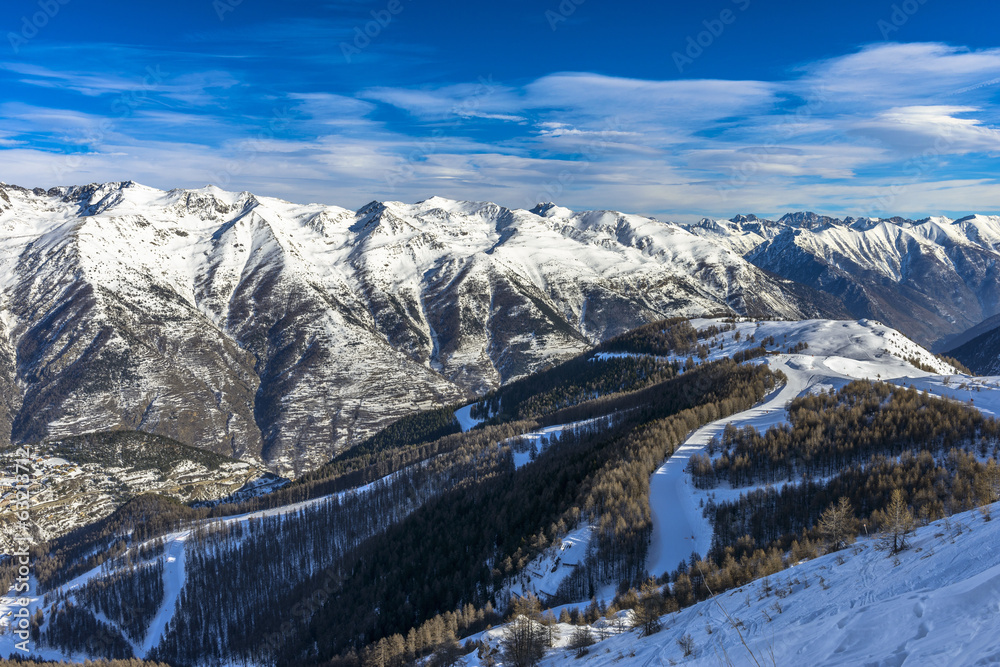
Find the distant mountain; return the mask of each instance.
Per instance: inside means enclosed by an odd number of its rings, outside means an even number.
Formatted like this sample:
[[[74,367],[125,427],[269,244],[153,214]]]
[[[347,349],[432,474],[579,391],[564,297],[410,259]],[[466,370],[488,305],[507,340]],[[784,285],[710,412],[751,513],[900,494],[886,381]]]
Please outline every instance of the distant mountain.
[[[753,265],[783,277],[839,297],[854,317],[876,319],[893,326],[923,344],[940,349],[948,337],[953,337],[1000,312],[1000,217],[975,215],[955,220],[934,216],[917,221],[896,217],[887,219],[855,218],[838,219],[807,212],[788,214],[776,221],[762,220],[752,216],[740,216],[730,221],[704,220],[688,227],[695,235],[715,239],[740,253]]]
[[[117,428],[146,431],[258,463],[286,475],[301,473],[401,416],[420,409],[457,402],[586,349],[594,343],[648,321],[675,315],[732,314],[787,318],[847,316],[840,300],[748,263],[735,248],[668,222],[610,211],[573,212],[549,203],[530,211],[435,197],[412,205],[376,201],[356,211],[325,205],[304,205],[213,188],[164,191],[124,182],[41,190],[0,184],[0,440],[31,441]]]
[[[941,349],[950,351],[962,346],[985,333],[1000,327],[1000,315],[994,315],[973,326],[960,333],[948,337],[942,340],[940,344]]]
[[[986,323],[993,322],[995,326],[950,350],[946,354],[957,359],[974,372],[983,375],[1000,375],[1000,322],[996,322],[996,318],[992,318]]]

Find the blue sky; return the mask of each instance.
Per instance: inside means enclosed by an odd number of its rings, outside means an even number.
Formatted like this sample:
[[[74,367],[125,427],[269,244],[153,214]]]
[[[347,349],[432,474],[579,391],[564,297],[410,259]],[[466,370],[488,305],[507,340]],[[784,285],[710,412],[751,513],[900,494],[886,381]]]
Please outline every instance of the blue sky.
[[[436,195],[526,207],[548,199],[572,208],[610,208],[678,220],[752,212],[766,216],[803,208],[824,213],[885,216],[1000,212],[1000,43],[996,2],[924,0],[811,3],[770,0],[716,0],[694,3],[581,0],[524,1],[340,0],[178,0],[170,3],[105,0],[6,0],[0,15],[0,180],[32,187],[130,179],[161,188],[216,185],[299,201],[316,201],[356,208],[373,199],[414,201]]]

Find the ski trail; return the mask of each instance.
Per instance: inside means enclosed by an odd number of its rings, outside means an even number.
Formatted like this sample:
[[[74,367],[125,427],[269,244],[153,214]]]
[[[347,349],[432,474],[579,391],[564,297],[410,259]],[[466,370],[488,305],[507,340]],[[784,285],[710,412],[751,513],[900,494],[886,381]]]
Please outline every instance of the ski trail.
[[[705,556],[712,544],[712,526],[698,505],[686,467],[691,456],[703,451],[712,438],[721,434],[727,424],[752,425],[761,430],[785,420],[785,407],[796,397],[813,384],[817,376],[799,364],[795,358],[785,358],[771,367],[784,372],[788,379],[786,383],[766,397],[762,403],[743,412],[718,420],[698,429],[655,471],[650,480],[650,503],[653,528],[647,562],[647,571],[655,577],[675,569],[681,560],[687,560],[693,551]]]
[[[192,533],[188,531],[174,537],[166,553],[163,575],[164,597],[155,617],[151,622],[142,643],[141,653],[138,657],[144,658],[161,640],[166,625],[172,617],[175,609],[177,600],[184,586],[185,576],[185,549],[187,540]]]

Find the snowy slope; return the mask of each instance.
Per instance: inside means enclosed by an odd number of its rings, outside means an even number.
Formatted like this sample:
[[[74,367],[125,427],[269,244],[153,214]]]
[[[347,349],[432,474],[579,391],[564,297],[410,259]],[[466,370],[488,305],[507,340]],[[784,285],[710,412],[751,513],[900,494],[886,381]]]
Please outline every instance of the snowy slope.
[[[894,559],[873,548],[872,540],[860,540],[853,548],[801,563],[768,579],[767,585],[783,593],[767,592],[763,579],[663,617],[664,629],[652,636],[639,638],[637,630],[630,630],[593,645],[588,656],[578,660],[571,651],[555,649],[544,659],[543,665],[688,665],[751,664],[804,665],[937,665],[954,667],[1000,663],[1000,521],[985,521],[979,511],[968,512],[918,528],[909,548]],[[684,658],[677,642],[684,634],[693,637],[694,655]],[[564,645],[572,626],[560,626]],[[1000,503],[992,506],[994,517],[1000,509]],[[467,664],[477,664],[474,654]],[[732,625],[741,623],[739,633]]]
[[[656,576],[672,571],[694,551],[704,556],[711,546],[712,529],[701,508],[713,493],[717,498],[724,489],[700,490],[695,488],[685,468],[691,456],[703,452],[712,438],[720,435],[728,423],[738,427],[750,425],[762,431],[787,419],[786,407],[797,396],[840,387],[855,379],[886,380],[905,386],[913,385],[937,395],[963,400],[978,398],[979,407],[989,414],[1000,406],[1000,394],[987,379],[962,377],[953,368],[897,332],[879,323],[865,320],[856,322],[815,320],[799,322],[743,322],[713,340],[709,359],[721,358],[758,345],[766,338],[773,336],[781,351],[803,342],[807,348],[796,354],[782,353],[760,358],[772,368],[786,374],[787,382],[754,408],[707,425],[695,431],[650,478],[653,531],[647,562],[647,571]],[[941,373],[937,375],[916,368],[906,360],[914,358]],[[721,323],[714,320],[696,320],[691,323],[700,329]],[[986,388],[980,394],[975,387]]]
[[[0,183],[0,440],[26,441],[111,428],[146,430],[268,466],[292,476],[328,459],[335,451],[412,411],[452,403],[584,350],[594,342],[663,316],[738,313],[796,318],[841,312],[836,301],[765,274],[731,249],[670,223],[609,211],[573,212],[553,205],[529,211],[435,197],[415,204],[373,202],[357,211],[316,204],[303,205],[215,188],[164,191],[125,182],[30,190]]]
[[[208,530],[228,524],[246,523],[265,517],[292,515],[335,500],[341,501],[346,497],[365,493],[378,484],[391,480],[400,473],[394,473],[379,480],[348,490],[279,507],[218,519],[210,519],[197,522],[190,527],[163,536],[164,547],[163,554],[157,557],[164,561],[163,581],[164,587],[164,598],[148,628],[142,643],[132,647],[138,657],[144,657],[159,644],[166,626],[174,614],[178,597],[185,586],[185,563],[190,539],[199,528]],[[50,592],[52,598],[58,593],[71,597],[91,580],[113,573],[113,569],[105,570],[107,564],[94,568],[57,587]],[[64,655],[61,651],[32,642],[33,654],[51,660],[75,659],[81,661],[89,656],[75,655]],[[32,615],[40,607],[47,615],[56,602],[47,605],[44,596],[35,594],[37,584],[32,576],[31,591],[21,596],[27,599]],[[0,632],[0,656],[9,657],[17,653],[15,646],[17,639],[14,635]],[[21,608],[9,594],[0,597],[0,620]],[[143,545],[137,545],[130,550],[135,555],[144,547],[150,545],[153,540]],[[105,618],[106,622],[117,625]]]

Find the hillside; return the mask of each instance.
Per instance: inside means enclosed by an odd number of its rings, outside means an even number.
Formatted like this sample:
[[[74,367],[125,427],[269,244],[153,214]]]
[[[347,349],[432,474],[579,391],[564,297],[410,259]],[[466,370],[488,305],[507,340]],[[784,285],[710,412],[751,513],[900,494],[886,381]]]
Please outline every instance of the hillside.
[[[1000,374],[1000,327],[992,327],[968,341],[952,349],[948,353],[979,374],[986,375],[995,375]]]
[[[42,653],[53,658],[82,651],[94,657],[145,657],[180,663],[319,664],[332,659],[346,665],[384,655],[417,657],[445,649],[451,636],[471,636],[503,621],[512,594],[534,594],[559,610],[599,605],[629,619],[639,603],[615,593],[653,577],[673,585],[658,604],[702,605],[708,581],[677,568],[682,559],[706,570],[720,591],[749,584],[754,572],[783,578],[794,558],[814,558],[823,548],[816,522],[832,498],[846,494],[867,526],[878,526],[891,489],[871,481],[905,479],[913,512],[929,522],[982,501],[1000,428],[989,416],[1000,411],[996,378],[967,378],[894,330],[872,321],[764,322],[678,319],[642,326],[551,369],[508,383],[459,410],[441,409],[406,417],[309,474],[266,495],[192,509],[143,495],[105,519],[54,541],[39,555],[31,609],[42,609]],[[844,450],[816,449],[815,429],[833,431]],[[908,454],[900,457],[900,414],[910,414]],[[304,622],[275,632],[288,608],[300,609]],[[196,625],[225,643],[192,641]],[[776,458],[759,455],[770,447],[789,450]],[[96,631],[107,639],[98,647],[86,640]],[[861,419],[841,433],[845,418]]]
[[[108,516],[131,499],[146,493],[157,493],[185,502],[214,502],[236,494],[258,494],[287,482],[259,467],[173,441],[168,438],[139,432],[121,431],[85,434],[19,448],[11,447],[0,450],[0,507],[8,508],[16,505],[16,476],[26,472],[30,475],[32,504],[28,524],[16,521],[13,512],[6,512],[0,519],[0,544],[10,551],[15,535],[24,540],[22,532],[26,526],[32,542],[41,543],[57,538]]]
[[[1000,657],[1000,637],[995,631],[1000,587],[1000,521],[985,521],[979,510],[966,512],[917,528],[908,548],[891,558],[866,538],[847,550],[800,562],[779,575],[755,581],[662,618],[663,630],[644,637],[637,628],[620,631],[613,622],[588,627],[594,642],[581,659],[568,647],[578,626],[558,624],[556,644],[541,665],[754,665],[784,665],[803,664],[833,666],[905,664],[966,666],[992,664]],[[502,627],[483,635],[494,647],[501,642]],[[473,652],[464,663],[470,667],[483,664]],[[691,654],[685,657],[681,644],[688,637]],[[990,509],[993,516],[1000,512],[1000,503]]]

